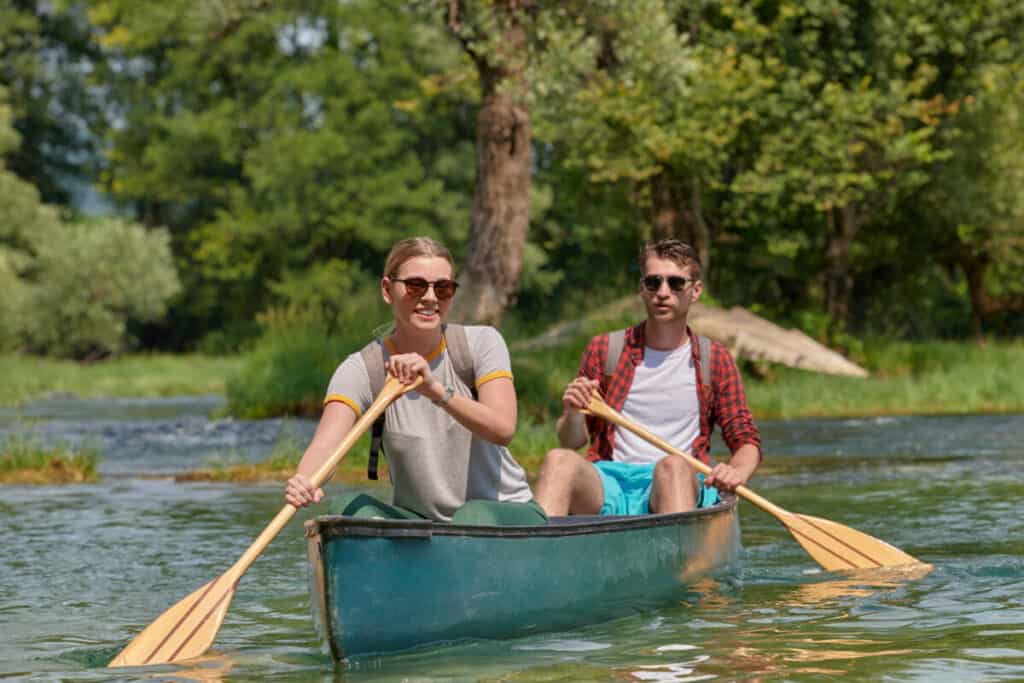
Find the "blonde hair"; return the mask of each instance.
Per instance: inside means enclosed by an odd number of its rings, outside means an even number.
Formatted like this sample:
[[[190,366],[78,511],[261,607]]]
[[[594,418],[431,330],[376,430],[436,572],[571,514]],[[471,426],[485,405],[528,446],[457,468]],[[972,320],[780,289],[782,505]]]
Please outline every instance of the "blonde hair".
[[[449,250],[439,242],[429,237],[421,236],[401,239],[393,245],[386,259],[383,273],[384,277],[396,277],[402,264],[410,259],[421,256],[437,257],[444,258],[451,266],[453,270],[455,266],[453,258]]]

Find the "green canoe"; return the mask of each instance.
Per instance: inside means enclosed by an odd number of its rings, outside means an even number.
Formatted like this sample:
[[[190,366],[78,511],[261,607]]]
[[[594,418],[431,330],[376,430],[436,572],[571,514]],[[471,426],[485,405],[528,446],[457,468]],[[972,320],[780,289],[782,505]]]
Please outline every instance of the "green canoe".
[[[482,527],[415,521],[353,518],[334,515],[322,516],[306,522],[312,605],[319,632],[336,660],[388,653],[426,645],[476,638],[515,638],[546,631],[564,630],[663,606],[679,599],[696,579],[736,561],[741,546],[736,498],[729,496],[712,508],[686,513],[621,517],[554,517],[547,526]]]

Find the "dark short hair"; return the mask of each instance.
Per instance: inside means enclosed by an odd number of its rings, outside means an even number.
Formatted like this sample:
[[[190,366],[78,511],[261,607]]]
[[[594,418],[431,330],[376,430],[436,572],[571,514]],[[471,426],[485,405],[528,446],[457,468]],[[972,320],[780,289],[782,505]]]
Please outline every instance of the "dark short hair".
[[[641,274],[646,274],[646,264],[649,257],[655,257],[671,261],[682,267],[690,267],[692,276],[700,280],[702,276],[702,269],[700,259],[695,249],[689,245],[675,238],[665,238],[647,242],[640,247],[638,262]]]

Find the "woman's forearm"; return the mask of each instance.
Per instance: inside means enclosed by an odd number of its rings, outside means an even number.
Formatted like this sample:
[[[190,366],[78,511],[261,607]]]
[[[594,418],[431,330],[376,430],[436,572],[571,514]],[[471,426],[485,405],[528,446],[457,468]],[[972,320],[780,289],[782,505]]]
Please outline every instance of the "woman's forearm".
[[[476,435],[490,442],[500,445],[507,446],[511,441],[515,433],[515,414],[509,415],[507,411],[497,410],[471,398],[456,394],[442,406],[456,421]]]
[[[511,378],[498,378],[479,387],[477,399],[453,393],[447,401],[443,400],[445,392],[439,392],[442,398],[433,400],[458,422],[474,434],[492,443],[507,446],[511,441],[515,433],[517,414],[515,391]]]

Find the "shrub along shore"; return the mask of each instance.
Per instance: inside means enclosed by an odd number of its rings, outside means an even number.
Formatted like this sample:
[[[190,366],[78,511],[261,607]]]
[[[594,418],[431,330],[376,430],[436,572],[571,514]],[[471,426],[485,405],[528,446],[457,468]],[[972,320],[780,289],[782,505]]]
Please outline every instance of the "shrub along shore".
[[[868,379],[837,377],[771,365],[740,363],[749,404],[757,420],[855,417],[889,415],[1024,412],[1024,374],[1012,371],[1024,361],[1024,341],[956,342],[865,342],[855,359],[872,373]],[[344,354],[329,336],[292,330],[287,339],[268,339],[247,355],[221,358],[195,355],[143,355],[84,365],[69,362],[11,356],[0,357],[0,372],[8,379],[0,389],[0,405],[15,405],[54,394],[83,396],[157,396],[226,393],[228,401],[226,412],[242,419],[289,414],[311,417],[317,414],[325,383]],[[535,472],[544,453],[555,444],[553,424],[561,410],[560,397],[564,385],[575,374],[580,350],[591,332],[586,330],[577,338],[557,347],[522,351],[512,342],[514,371],[520,403],[519,428],[511,449],[529,471]],[[219,464],[179,477],[183,480],[253,481],[285,479],[293,470],[304,445],[286,439],[265,462],[254,464]],[[72,454],[65,449],[47,454],[41,449],[10,441],[0,452],[3,472],[23,471],[52,472],[54,480],[75,481],[94,477],[95,454],[91,455],[92,474],[68,475]],[[347,456],[336,476],[348,481],[364,481],[367,445],[365,437]],[[10,474],[0,474],[4,482],[12,481]]]
[[[0,441],[0,484],[39,484],[82,483],[95,481],[98,455],[94,449],[74,449],[68,446],[44,447],[31,438],[21,434],[12,434]]]

